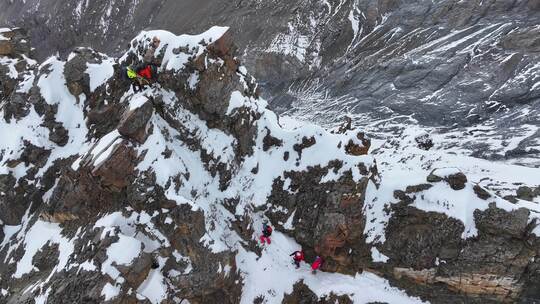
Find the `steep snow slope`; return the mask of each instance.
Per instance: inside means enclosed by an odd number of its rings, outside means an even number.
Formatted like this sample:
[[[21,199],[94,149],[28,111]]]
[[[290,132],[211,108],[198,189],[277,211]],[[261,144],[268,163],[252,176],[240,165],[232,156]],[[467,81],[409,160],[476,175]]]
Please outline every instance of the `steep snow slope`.
[[[233,303],[292,303],[308,295],[311,301],[335,301],[414,303],[430,300],[440,302],[471,298],[475,302],[525,299],[538,297],[540,236],[538,232],[539,205],[521,200],[513,205],[493,192],[476,185],[454,169],[427,170],[455,165],[409,145],[416,134],[406,134],[403,143],[377,141],[373,153],[367,154],[370,144],[361,131],[343,128],[332,133],[320,126],[279,118],[259,95],[258,84],[238,60],[228,27],[213,27],[202,35],[177,35],[164,31],[142,31],[130,44],[130,49],[118,60],[86,48],[77,49],[64,61],[54,56],[39,64],[14,50],[1,59],[2,65],[13,66],[16,72],[3,75],[0,133],[10,138],[0,144],[0,200],[1,206],[0,299],[9,303],[110,302]],[[153,35],[163,39],[157,53],[161,63],[158,83],[136,94],[120,74],[120,65],[138,62]],[[311,274],[307,265],[295,271],[288,254],[303,247],[310,262],[318,254],[326,259],[321,273]],[[272,244],[263,248],[257,241],[264,220],[276,226]],[[1,35],[18,49],[23,39],[7,30],[10,37]],[[476,181],[482,173],[470,165],[465,172]],[[513,181],[502,173],[491,177],[503,184]],[[532,180],[538,173],[521,169],[520,173]],[[494,173],[505,170],[492,167]],[[490,244],[499,244],[495,252]]]

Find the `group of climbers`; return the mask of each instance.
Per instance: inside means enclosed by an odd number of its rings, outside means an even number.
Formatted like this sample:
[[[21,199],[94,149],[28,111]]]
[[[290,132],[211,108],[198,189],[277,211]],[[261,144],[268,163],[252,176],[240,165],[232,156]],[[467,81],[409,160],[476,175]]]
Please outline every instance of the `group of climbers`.
[[[297,269],[300,268],[300,263],[304,261],[305,261],[304,252],[301,250],[293,252],[289,255],[293,257],[293,261],[296,266]],[[317,270],[321,267],[323,263],[323,259],[319,256],[316,256],[316,257],[312,264],[311,263],[312,272],[315,274]]]
[[[259,238],[262,244],[271,244],[270,236],[271,236],[273,230],[271,226],[264,222],[263,226],[262,233]],[[290,254],[293,258],[293,262],[296,266],[297,269],[300,268],[300,263],[305,261],[304,253],[301,249]],[[317,270],[321,267],[324,261],[321,256],[317,256],[311,265],[312,271],[315,274]]]
[[[159,62],[154,58],[156,50],[160,44],[160,39],[157,37],[153,37],[153,38],[143,57],[143,61],[135,65],[125,67],[124,73],[131,82],[132,87],[134,92],[138,92],[144,90],[146,86],[151,84],[157,80],[157,73]]]

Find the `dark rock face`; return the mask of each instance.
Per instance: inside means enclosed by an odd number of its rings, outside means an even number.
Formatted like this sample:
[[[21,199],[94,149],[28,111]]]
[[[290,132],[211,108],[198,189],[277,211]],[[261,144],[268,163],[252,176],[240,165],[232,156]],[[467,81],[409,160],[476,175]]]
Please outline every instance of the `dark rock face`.
[[[484,189],[480,186],[479,185],[475,185],[473,189],[476,195],[480,198],[485,200],[491,197],[491,195]]]
[[[445,260],[455,258],[459,255],[459,250],[461,242],[461,234],[464,229],[463,225],[460,221],[453,219],[441,214],[424,212],[412,207],[404,205],[396,205],[393,209],[393,215],[389,221],[386,233],[387,237],[381,252],[388,252],[387,256],[398,265],[417,270],[428,269],[434,267],[437,258]]]
[[[540,196],[540,186],[535,188],[531,188],[526,186],[522,186],[517,189],[516,194],[517,198],[524,200],[531,201],[536,197]]]
[[[454,174],[448,176],[447,178],[447,182],[448,182],[452,189],[456,190],[460,190],[465,188],[465,184],[467,183],[467,178],[462,172]]]
[[[136,109],[125,112],[119,124],[118,130],[120,134],[124,136],[132,139],[140,143],[144,143],[148,135],[148,130],[150,127],[148,123],[154,111],[152,102],[148,99],[143,105]]]
[[[282,303],[287,304],[311,304],[315,303],[320,304],[331,304],[329,303],[338,304],[351,304],[353,303],[347,295],[337,296],[333,294],[324,297],[319,299],[314,292],[309,289],[310,288],[301,281],[294,285],[293,292],[290,294],[285,296]]]
[[[438,182],[443,181],[443,180],[448,183],[453,190],[461,190],[465,188],[465,184],[467,183],[467,177],[461,172],[453,173],[448,175],[442,176],[437,175],[436,170],[433,170],[429,176],[428,174],[427,181],[430,182],[434,183]]]
[[[430,138],[429,134],[424,134],[415,138],[415,140],[417,143],[419,148],[425,150],[430,150],[434,145],[434,144],[431,137]]]
[[[26,40],[27,34],[25,30],[18,28],[10,30],[1,32],[1,34],[5,39],[0,40],[0,56],[5,56],[13,58],[17,57],[22,59],[22,56],[30,56],[31,48],[28,40]]]
[[[286,173],[285,178],[291,178],[290,189],[295,195],[283,190],[283,180],[275,180],[269,200],[273,206],[283,206],[290,212],[286,213],[278,211],[272,207],[267,213],[273,223],[286,222],[289,217],[294,216],[292,220],[295,229],[290,232],[303,247],[308,257],[312,259],[318,254],[326,260],[322,268],[328,271],[335,271],[347,273],[354,273],[360,269],[369,249],[365,244],[364,236],[362,232],[366,222],[362,211],[368,178],[355,182],[350,174],[336,182],[320,183],[321,178],[332,170],[338,170],[341,165],[338,161],[325,168],[311,168],[305,173],[292,172]]]
[[[17,83],[18,74],[27,69],[31,63],[24,59],[31,56],[31,49],[26,32],[22,29],[3,29],[0,33],[0,57],[3,57],[3,62],[0,66],[0,97],[3,101],[6,97],[10,97],[9,107],[12,108],[7,110],[4,115],[10,115],[10,113],[14,113],[16,115],[26,114],[27,109],[25,107],[20,95],[13,92]]]
[[[386,240],[378,249],[389,258],[386,267],[392,265],[390,269],[382,267],[383,271],[390,271],[389,276],[399,286],[407,288],[422,297],[429,293],[432,301],[439,303],[453,303],[460,300],[460,293],[468,294],[467,301],[478,303],[509,301],[527,301],[523,295],[528,292],[530,285],[537,284],[535,260],[539,250],[533,245],[537,238],[529,232],[536,223],[529,223],[530,211],[524,208],[508,211],[496,207],[494,203],[485,210],[474,210],[474,221],[479,234],[475,237],[464,239],[461,236],[465,228],[462,222],[443,214],[423,211],[411,206],[415,201],[423,199],[424,192],[432,188],[419,185],[395,193],[400,202],[391,207],[391,215],[386,231]],[[488,192],[477,185],[473,190],[482,200],[494,199]],[[450,297],[442,295],[456,293]]]
[[[527,232],[528,224],[529,210],[522,208],[515,211],[509,212],[493,207],[492,207],[483,212],[475,211],[475,221],[479,230],[494,235],[504,235],[508,237],[513,237],[519,239],[524,237]]]
[[[283,141],[278,138],[272,136],[270,130],[267,129],[267,135],[264,137],[263,142],[263,149],[264,151],[268,151],[271,147],[276,146],[281,146],[283,143]]]
[[[349,141],[345,147],[346,150],[348,154],[355,155],[355,156],[364,155],[368,154],[369,149],[371,145],[371,141],[367,138],[366,138],[364,133],[360,132],[356,136],[360,143],[361,144],[355,143],[351,140]]]
[[[303,282],[299,282],[295,284],[293,291],[290,295],[286,295],[283,302],[285,303],[298,304],[317,303],[318,299],[314,292],[310,290],[308,286],[306,286]]]

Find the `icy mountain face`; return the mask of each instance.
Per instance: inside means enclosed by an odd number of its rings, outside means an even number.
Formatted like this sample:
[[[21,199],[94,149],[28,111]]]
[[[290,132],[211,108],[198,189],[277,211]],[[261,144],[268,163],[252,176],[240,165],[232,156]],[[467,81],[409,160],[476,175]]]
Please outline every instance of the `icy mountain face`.
[[[500,197],[493,185],[477,185],[478,172],[471,177],[432,158],[431,151],[401,149],[399,143],[371,141],[362,132],[346,125],[331,132],[321,127],[279,117],[269,110],[254,79],[239,61],[229,28],[213,27],[203,34],[178,36],[166,31],[144,31],[130,42],[129,50],[117,59],[87,48],[78,48],[63,60],[54,56],[40,63],[30,59],[28,42],[21,30],[2,29],[0,40],[1,98],[0,135],[0,302],[13,303],[109,302],[114,303],[255,303],[342,302],[436,303],[522,301],[539,298],[540,270],[540,188],[517,191],[512,203]],[[161,61],[157,85],[135,94],[120,74],[120,66],[140,61],[151,37],[158,35],[163,43],[156,53]],[[310,263],[317,254],[325,259],[321,272],[313,276],[309,264],[295,270],[289,254],[303,247]],[[261,246],[258,239],[264,220],[276,228],[270,245]],[[540,174],[532,169],[512,167],[517,175],[534,180]],[[429,150],[429,136],[422,136],[413,144]],[[490,176],[497,181],[506,181],[503,174]]]
[[[28,28],[41,58],[59,52],[67,55],[74,46],[87,45],[106,52],[121,52],[132,37],[142,29],[161,28],[178,32],[195,32],[218,23],[230,26],[240,48],[239,56],[265,89],[263,93],[273,109],[306,121],[314,121],[325,126],[335,126],[346,114],[355,118],[354,123],[368,130],[383,123],[388,127],[385,133],[377,132],[380,138],[397,137],[409,126],[417,126],[441,136],[433,148],[491,160],[509,160],[515,163],[538,167],[540,151],[539,130],[539,45],[540,3],[536,0],[413,1],[331,0],[262,1],[256,0],[228,1],[124,0],[91,1],[29,0],[11,0],[0,3],[0,20],[4,23]]]

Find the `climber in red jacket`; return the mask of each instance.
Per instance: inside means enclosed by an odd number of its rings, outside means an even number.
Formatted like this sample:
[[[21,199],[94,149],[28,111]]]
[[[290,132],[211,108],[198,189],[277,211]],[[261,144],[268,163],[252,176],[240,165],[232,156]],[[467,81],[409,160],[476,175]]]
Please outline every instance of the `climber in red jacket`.
[[[303,260],[304,262],[304,254],[302,250],[298,251],[296,251],[289,255],[294,257],[293,258],[293,259],[297,269],[300,267],[300,264]]]
[[[271,240],[270,237],[272,233],[272,227],[268,225],[265,223],[263,226],[262,235],[260,236],[260,240],[262,244],[269,243],[267,244],[271,244]]]
[[[313,274],[315,274],[317,270],[321,267],[324,261],[323,260],[320,256],[317,256],[314,262],[313,262],[311,266]]]
[[[144,90],[145,86],[149,85],[155,81],[157,77],[157,67],[154,65],[149,64],[138,67],[136,70],[136,77],[134,78],[132,83],[134,92],[136,92]]]
[[[153,79],[153,72],[151,66],[152,65],[146,65],[146,66],[138,71],[137,70],[137,74],[141,77],[145,78],[145,79],[149,80]]]

